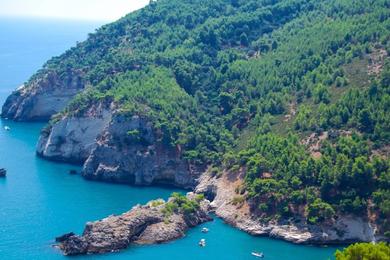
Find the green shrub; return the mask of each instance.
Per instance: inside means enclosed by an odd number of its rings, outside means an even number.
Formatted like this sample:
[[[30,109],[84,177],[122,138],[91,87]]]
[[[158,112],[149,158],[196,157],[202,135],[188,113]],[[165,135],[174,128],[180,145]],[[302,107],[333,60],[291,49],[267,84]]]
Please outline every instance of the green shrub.
[[[235,205],[241,205],[243,202],[244,204],[245,198],[244,196],[234,196],[232,200],[231,201],[232,204]]]
[[[336,260],[360,260],[364,259],[371,260],[390,260],[390,245],[384,242],[380,242],[375,244],[371,243],[357,243],[349,246],[341,251],[337,250],[335,254]]]

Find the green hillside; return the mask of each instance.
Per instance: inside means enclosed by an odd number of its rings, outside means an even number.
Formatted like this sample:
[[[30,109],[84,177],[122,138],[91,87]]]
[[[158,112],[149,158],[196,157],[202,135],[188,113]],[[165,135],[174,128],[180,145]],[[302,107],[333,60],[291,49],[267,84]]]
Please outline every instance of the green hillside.
[[[77,115],[92,104],[101,101],[115,102],[119,113],[144,115],[151,119],[163,143],[168,146],[181,146],[184,157],[193,163],[211,166],[216,174],[246,170],[245,184],[239,192],[249,201],[252,208],[264,221],[277,218],[304,216],[309,223],[331,222],[340,215],[353,214],[369,218],[381,224],[384,232],[390,230],[390,157],[390,62],[388,56],[390,49],[390,3],[385,0],[165,0],[158,0],[114,23],[104,26],[89,36],[88,40],[79,44],[61,56],[52,59],[31,80],[49,71],[56,71],[64,82],[76,71],[89,86],[72,101],[64,113]]]

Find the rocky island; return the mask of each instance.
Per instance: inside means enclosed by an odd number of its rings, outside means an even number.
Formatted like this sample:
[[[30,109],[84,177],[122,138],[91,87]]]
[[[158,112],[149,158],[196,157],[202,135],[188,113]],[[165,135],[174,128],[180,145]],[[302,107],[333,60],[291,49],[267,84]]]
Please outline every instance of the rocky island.
[[[297,243],[326,244],[390,240],[389,206],[390,195],[389,170],[389,96],[390,74],[389,10],[387,1],[360,1],[358,5],[349,2],[288,0],[278,1],[239,1],[225,0],[211,1],[161,0],[151,2],[148,6],[98,30],[86,40],[59,57],[53,58],[23,86],[9,96],[2,108],[2,116],[18,121],[50,120],[38,140],[37,155],[47,159],[83,165],[81,175],[90,180],[136,185],[171,185],[196,192],[185,199],[172,198],[167,202],[159,201],[136,207],[124,214],[89,223],[81,236],[69,234],[59,238],[59,246],[65,254],[103,253],[125,248],[132,243],[159,243],[182,237],[187,229],[208,220],[210,211],[230,224],[253,235],[265,235]],[[176,200],[192,205],[189,214]],[[192,198],[203,194],[207,200],[196,201]],[[167,215],[167,208],[176,203],[173,210]]]
[[[110,216],[102,220],[87,224],[81,237],[72,233],[66,234],[58,238],[59,247],[65,255],[70,255],[98,253],[113,252],[127,247],[131,244],[150,244],[167,242],[184,236],[186,230],[200,224],[211,220],[208,214],[209,210],[209,202],[201,196],[190,193],[185,196],[179,194],[175,194],[166,202],[163,200],[158,200],[152,201],[143,206],[138,205],[134,207],[129,211],[119,216]]]

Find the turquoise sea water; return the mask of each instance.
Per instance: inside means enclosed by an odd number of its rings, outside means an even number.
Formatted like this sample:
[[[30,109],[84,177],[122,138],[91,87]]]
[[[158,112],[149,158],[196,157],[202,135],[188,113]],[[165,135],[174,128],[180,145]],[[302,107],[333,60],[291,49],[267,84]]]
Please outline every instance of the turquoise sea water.
[[[53,163],[35,157],[35,147],[38,135],[43,123],[18,123],[1,120],[0,125],[0,167],[5,167],[8,171],[7,179],[0,179],[0,259],[66,259],[52,246],[54,237],[70,231],[82,232],[85,222],[102,218],[111,214],[118,214],[127,210],[136,204],[160,197],[166,198],[175,189],[156,187],[141,188],[85,181],[80,176],[69,175],[69,170],[79,168],[71,165]],[[190,230],[184,239],[161,245],[131,247],[123,252],[98,256],[81,256],[76,259],[234,259],[255,259],[250,255],[251,251],[263,251],[266,259],[331,259],[335,248],[324,248],[309,246],[298,246],[278,240],[254,237],[225,225],[220,219],[205,224],[211,231],[207,234],[201,234],[201,227]],[[62,52],[85,38],[88,32],[92,32],[99,24],[41,20],[18,20],[0,19],[0,103],[2,104],[9,93],[23,82],[49,58]],[[197,247],[197,242],[202,238],[206,238],[208,245],[204,248]],[[2,130],[6,124],[12,128],[9,132]]]

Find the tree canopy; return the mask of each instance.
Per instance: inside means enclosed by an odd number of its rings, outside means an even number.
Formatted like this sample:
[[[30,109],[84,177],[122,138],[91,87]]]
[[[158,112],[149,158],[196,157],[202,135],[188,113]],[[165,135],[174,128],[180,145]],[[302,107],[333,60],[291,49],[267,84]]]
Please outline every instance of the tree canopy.
[[[372,260],[386,260],[390,259],[390,246],[383,242],[375,244],[371,243],[359,243],[351,245],[342,251],[338,250],[335,254],[337,260],[359,260],[363,259]]]
[[[389,230],[390,208],[390,165],[388,155],[390,136],[390,63],[388,57],[390,50],[390,6],[387,0],[279,0],[157,0],[115,22],[104,26],[61,56],[51,59],[30,81],[54,71],[66,82],[75,73],[81,76],[87,87],[69,105],[63,113],[77,114],[97,102],[111,101],[118,113],[143,115],[150,118],[161,142],[172,147],[180,146],[183,158],[192,163],[212,166],[216,169],[230,171],[247,170],[243,192],[255,211],[265,219],[285,217],[304,217],[308,223],[318,223],[335,219],[342,214],[355,214],[366,218],[374,216],[384,230]],[[311,135],[318,137],[314,144],[303,142]],[[137,133],[128,133],[135,138]]]

